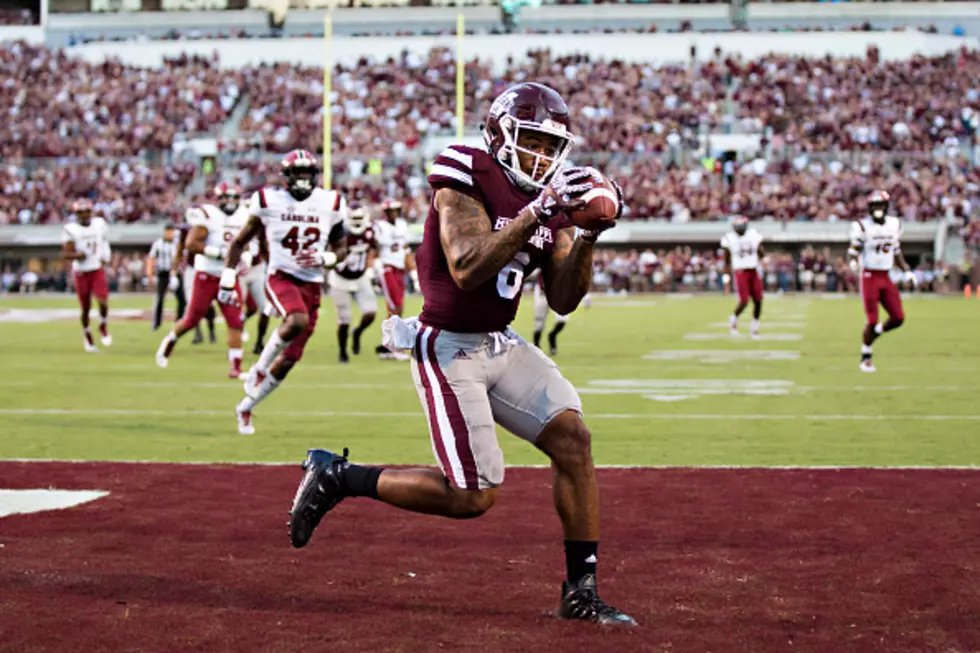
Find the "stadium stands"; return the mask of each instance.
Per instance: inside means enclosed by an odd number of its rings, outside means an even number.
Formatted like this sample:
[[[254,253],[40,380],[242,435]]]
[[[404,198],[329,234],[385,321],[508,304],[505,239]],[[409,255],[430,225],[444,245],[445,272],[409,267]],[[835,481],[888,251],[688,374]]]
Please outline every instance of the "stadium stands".
[[[597,163],[624,184],[633,219],[703,220],[736,212],[785,220],[844,220],[863,210],[863,198],[872,187],[890,190],[898,211],[909,220],[929,220],[980,207],[980,179],[971,165],[980,108],[980,53],[969,50],[941,57],[879,62],[873,52],[861,59],[806,59],[771,56],[751,61],[719,56],[689,65],[655,65],[555,56],[542,49],[512,62],[495,77],[486,59],[467,63],[467,127],[474,128],[493,97],[508,84],[528,77],[555,86],[574,108],[574,129],[580,138],[575,157],[578,163]],[[275,154],[298,146],[316,150],[322,141],[322,69],[280,64],[225,70],[213,59],[182,57],[155,69],[139,69],[112,62],[92,64],[40,46],[9,42],[0,48],[0,99],[4,197],[0,202],[0,223],[61,220],[68,198],[81,194],[103,200],[109,219],[123,221],[159,220],[179,215],[189,192],[203,189],[191,166],[170,162],[173,141],[206,131],[215,137],[237,107],[243,109],[233,138],[222,142],[221,166],[210,177],[238,176],[250,188],[276,178]],[[408,54],[385,61],[366,60],[334,70],[334,178],[353,198],[368,201],[395,195],[407,203],[409,217],[421,218],[426,210],[424,158],[419,147],[429,135],[454,133],[455,65],[452,52],[436,49],[423,58]],[[719,170],[704,145],[712,134],[752,134],[760,146],[746,150],[732,169]],[[370,168],[373,160],[384,162],[380,175]]]

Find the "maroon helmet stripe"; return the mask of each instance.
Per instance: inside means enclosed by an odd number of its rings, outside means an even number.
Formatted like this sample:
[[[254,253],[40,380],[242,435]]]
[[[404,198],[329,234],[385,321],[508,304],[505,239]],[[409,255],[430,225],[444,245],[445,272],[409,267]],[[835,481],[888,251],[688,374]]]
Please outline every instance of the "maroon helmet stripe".
[[[452,388],[440,367],[436,356],[435,345],[436,340],[440,333],[440,329],[430,328],[427,346],[427,357],[440,388],[445,408],[454,437],[456,450],[464,475],[465,489],[479,489],[479,483],[476,465],[469,440],[469,431],[457,398]]]
[[[264,188],[260,188],[258,192],[259,194],[260,207],[263,209],[267,209],[268,207],[264,192]]]
[[[421,382],[425,391],[427,411],[431,437],[433,441],[437,456],[444,471],[448,476],[452,477],[452,468],[443,443],[438,418],[436,411],[432,384],[425,369],[422,342],[423,333],[425,329],[420,329],[416,337],[415,349],[413,353],[415,357]]]

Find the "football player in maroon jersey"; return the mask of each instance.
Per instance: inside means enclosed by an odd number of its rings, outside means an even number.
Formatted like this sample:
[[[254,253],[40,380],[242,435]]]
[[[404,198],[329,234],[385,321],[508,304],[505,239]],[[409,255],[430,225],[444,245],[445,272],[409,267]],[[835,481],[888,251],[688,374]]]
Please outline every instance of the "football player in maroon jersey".
[[[495,502],[504,476],[504,460],[496,435],[496,424],[536,446],[551,459],[554,475],[554,502],[564,531],[567,578],[563,584],[557,616],[605,624],[634,625],[634,619],[599,599],[596,583],[599,512],[598,489],[591,451],[591,438],[576,390],[545,354],[519,336],[510,326],[516,314],[525,277],[540,267],[549,306],[561,315],[573,312],[589,289],[597,231],[578,231],[570,225],[565,213],[585,206],[581,196],[591,188],[588,169],[563,166],[572,144],[568,108],[558,92],[536,83],[521,83],[506,90],[491,105],[484,132],[488,150],[452,145],[436,158],[428,179],[434,193],[416,260],[425,302],[418,321],[391,317],[382,325],[393,348],[412,351],[412,371],[440,469],[386,469],[351,464],[347,458],[321,449],[310,449],[291,513],[290,534],[294,547],[305,546],[323,515],[346,497],[366,496],[406,510],[460,519],[482,516]]]

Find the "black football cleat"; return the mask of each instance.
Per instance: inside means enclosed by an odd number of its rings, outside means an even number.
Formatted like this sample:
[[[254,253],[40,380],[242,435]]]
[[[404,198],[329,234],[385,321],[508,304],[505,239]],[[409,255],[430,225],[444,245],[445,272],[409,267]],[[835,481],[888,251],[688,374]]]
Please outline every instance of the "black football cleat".
[[[580,620],[592,622],[602,625],[621,626],[637,626],[636,622],[628,615],[607,604],[598,596],[595,576],[590,574],[583,577],[574,587],[567,582],[562,583],[562,597],[557,616],[562,619]]]
[[[361,348],[361,338],[362,332],[358,329],[354,329],[352,336],[352,353],[359,356]]]
[[[302,467],[306,472],[297,490],[290,513],[289,530],[292,545],[296,548],[302,548],[307,544],[323,516],[344,499],[341,476],[348,463],[348,449],[344,448],[342,456],[320,449],[310,449]]]
[[[347,353],[345,352],[340,352],[338,359],[339,364],[345,364],[349,363],[349,358]]]
[[[260,340],[256,342],[256,343],[253,349],[253,354],[257,356],[261,355],[264,348],[264,343]]]

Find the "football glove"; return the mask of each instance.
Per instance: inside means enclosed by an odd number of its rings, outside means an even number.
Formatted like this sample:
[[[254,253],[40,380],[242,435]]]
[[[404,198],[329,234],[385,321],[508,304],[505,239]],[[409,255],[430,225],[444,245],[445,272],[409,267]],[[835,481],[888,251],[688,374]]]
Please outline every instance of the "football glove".
[[[547,222],[558,214],[582,208],[585,203],[580,197],[593,188],[590,180],[593,174],[587,168],[579,167],[567,167],[555,173],[536,199],[527,206],[542,225]]]
[[[918,280],[913,270],[908,270],[904,272],[904,279],[907,283],[911,283],[914,289],[918,287]]]
[[[236,291],[237,279],[237,271],[231,268],[225,268],[222,272],[217,299],[219,303],[226,305],[236,306],[240,304],[238,294]]]
[[[175,274],[171,274],[169,278],[169,282],[168,284],[170,291],[175,292],[179,289],[179,277]]]

